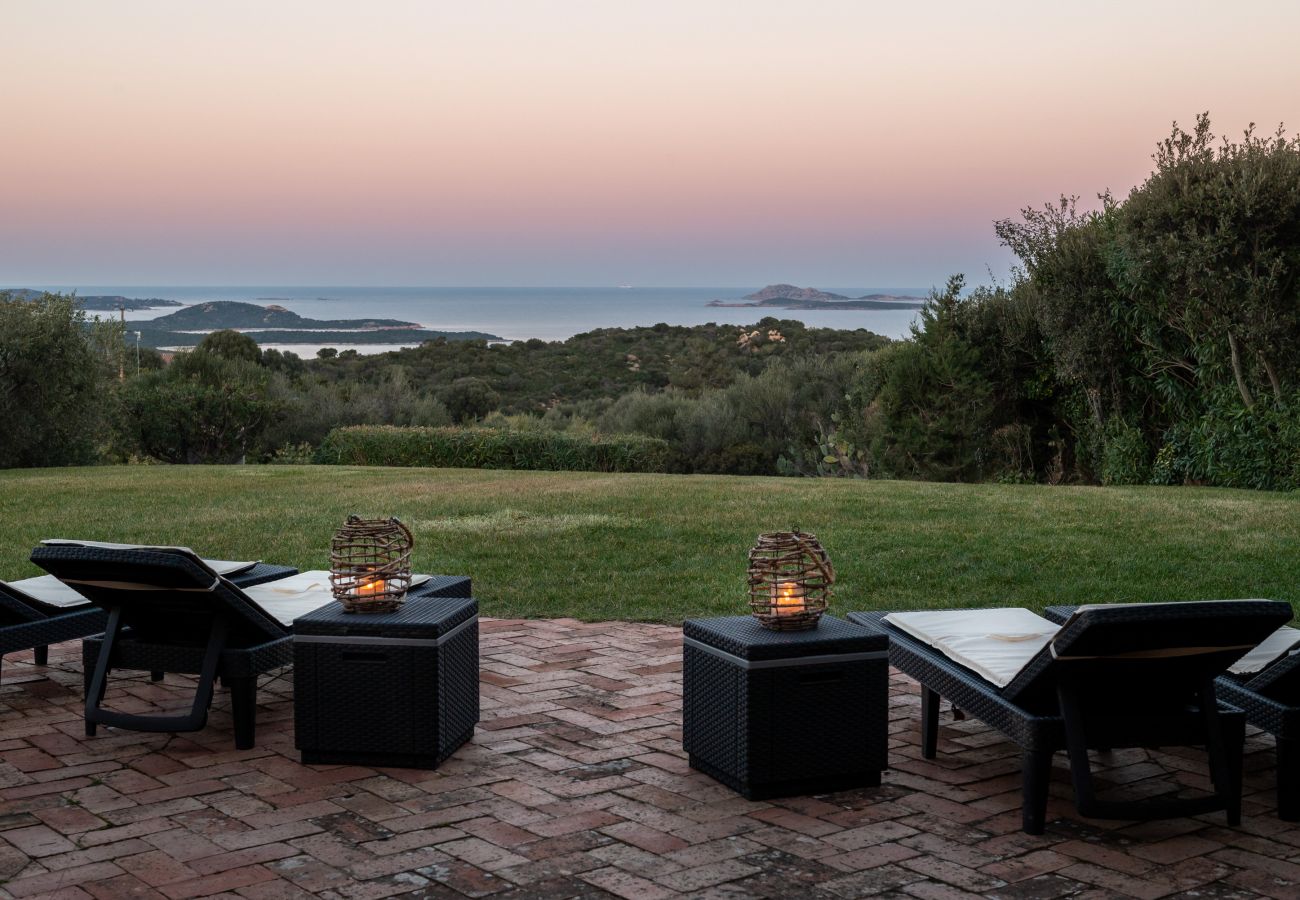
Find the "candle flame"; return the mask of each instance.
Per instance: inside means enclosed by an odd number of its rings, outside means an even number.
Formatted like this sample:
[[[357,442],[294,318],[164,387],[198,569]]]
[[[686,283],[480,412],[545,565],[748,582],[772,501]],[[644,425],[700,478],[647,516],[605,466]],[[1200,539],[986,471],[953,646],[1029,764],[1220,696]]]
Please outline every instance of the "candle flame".
[[[802,584],[792,581],[783,581],[775,584],[773,588],[773,607],[776,615],[793,615],[806,611],[806,594]]]
[[[357,596],[376,596],[382,594],[386,588],[386,582],[382,579],[375,580],[361,583],[356,587],[355,592]]]

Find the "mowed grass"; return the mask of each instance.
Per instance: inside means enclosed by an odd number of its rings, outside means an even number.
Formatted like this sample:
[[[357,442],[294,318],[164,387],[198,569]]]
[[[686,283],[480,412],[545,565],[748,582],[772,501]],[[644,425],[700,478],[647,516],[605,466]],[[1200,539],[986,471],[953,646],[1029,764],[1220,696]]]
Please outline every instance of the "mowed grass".
[[[975,607],[1262,597],[1299,601],[1300,499],[1293,495],[1196,488],[1091,488],[762,478],[341,467],[230,466],[226,467],[114,467],[0,472],[0,578],[14,579],[40,573],[26,559],[40,538],[57,537],[189,545],[210,556],[327,568],[330,536],[348,513],[398,516],[414,528],[416,570],[471,575],[485,615],[638,620],[675,623],[686,617],[746,612],[745,557],[758,532],[799,526],[822,539],[839,573],[831,612],[873,608]]]

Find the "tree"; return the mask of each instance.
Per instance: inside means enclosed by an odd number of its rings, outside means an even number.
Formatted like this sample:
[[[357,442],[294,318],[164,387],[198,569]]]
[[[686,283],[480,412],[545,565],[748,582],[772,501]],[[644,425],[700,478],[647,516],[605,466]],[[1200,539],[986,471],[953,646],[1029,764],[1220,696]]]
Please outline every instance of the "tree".
[[[222,329],[207,334],[196,347],[195,352],[206,353],[226,359],[243,360],[254,363],[260,363],[262,355],[259,347],[254,339],[238,331],[230,329]]]
[[[1032,305],[1059,379],[1082,386],[1095,429],[1103,428],[1109,415],[1127,405],[1133,341],[1123,323],[1121,292],[1109,270],[1118,218],[1116,204],[1109,194],[1102,194],[1102,210],[1080,214],[1076,197],[1062,197],[1057,203],[1023,210],[1021,221],[1003,220],[994,224],[999,240],[1016,254],[1024,267],[1014,289]]]
[[[1143,342],[1172,363],[1180,354],[1191,359],[1199,384],[1206,389],[1223,383],[1229,374],[1244,407],[1253,407],[1257,391],[1262,385],[1278,399],[1296,382],[1300,261],[1300,139],[1287,139],[1281,127],[1269,138],[1260,138],[1249,128],[1240,144],[1224,140],[1216,151],[1208,114],[1202,114],[1190,134],[1176,125],[1154,154],[1156,169],[1143,185],[1134,189],[1122,211],[1122,274],[1127,287],[1145,311]]]
[[[500,397],[484,380],[474,377],[459,377],[440,393],[438,398],[456,423],[463,423],[478,419],[497,408],[500,402]]]
[[[147,373],[127,383],[123,392],[123,430],[136,453],[173,463],[215,463],[240,462],[254,449],[278,407],[269,394],[270,374],[256,363],[241,358],[229,359],[211,352],[181,353],[165,371]]]
[[[898,475],[945,480],[967,480],[984,476],[987,452],[993,422],[994,390],[983,368],[980,351],[963,332],[967,310],[961,298],[964,276],[952,276],[943,291],[934,291],[920,314],[920,325],[913,325],[913,340],[877,351],[874,362],[878,368],[879,390],[870,406],[862,412],[871,419],[866,428],[874,437],[873,452],[885,470]]]
[[[97,442],[103,431],[109,361],[104,354],[120,351],[120,332],[114,342],[114,328],[89,324],[72,298],[50,293],[32,301],[18,300],[0,293],[0,422],[0,468],[83,464],[95,461]],[[111,362],[114,377],[117,371],[117,356]]]

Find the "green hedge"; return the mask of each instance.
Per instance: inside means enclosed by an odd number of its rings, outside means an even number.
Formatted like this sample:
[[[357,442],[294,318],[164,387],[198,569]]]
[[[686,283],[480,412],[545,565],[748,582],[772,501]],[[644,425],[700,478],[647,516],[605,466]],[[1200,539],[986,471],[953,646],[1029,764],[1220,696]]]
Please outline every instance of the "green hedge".
[[[669,472],[670,452],[667,441],[638,435],[579,436],[560,432],[512,430],[489,428],[354,426],[333,429],[327,436],[317,452],[318,463],[351,465],[455,467],[470,468],[617,472]]]

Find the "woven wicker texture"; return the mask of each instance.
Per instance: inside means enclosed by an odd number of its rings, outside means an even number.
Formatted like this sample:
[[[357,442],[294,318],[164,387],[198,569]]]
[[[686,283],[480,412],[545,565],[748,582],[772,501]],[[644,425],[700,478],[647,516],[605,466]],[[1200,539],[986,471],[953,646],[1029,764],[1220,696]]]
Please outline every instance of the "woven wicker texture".
[[[46,646],[104,631],[107,614],[101,609],[93,608],[88,610],[81,610],[30,622],[24,622],[0,627],[0,654],[42,646]]]
[[[805,794],[878,784],[886,764],[888,707],[886,659],[828,661],[755,670],[688,644],[683,651],[683,744],[693,766],[752,799]],[[884,650],[887,638],[832,618],[816,632],[771,632],[745,616],[708,620],[689,620],[683,634],[744,659],[777,660]],[[806,639],[828,628],[838,633],[826,640]],[[758,643],[746,647],[746,635]]]
[[[332,605],[299,620],[298,635],[331,637],[329,642],[295,642],[295,742],[307,763],[343,763],[434,768],[470,737],[479,718],[477,621],[466,626],[438,646],[431,643],[477,616],[477,604],[473,599],[422,597],[413,591],[401,609],[359,619]],[[428,639],[430,645],[416,646],[381,642]]]
[[[1023,778],[1025,832],[1042,833],[1051,754],[1067,745],[1066,721],[1056,710],[1029,709],[1021,703],[1026,696],[1041,701],[1061,677],[1083,671],[1100,675],[1089,707],[1100,735],[1090,747],[1112,748],[1155,745],[1183,746],[1205,744],[1206,734],[1203,716],[1184,701],[1183,689],[1190,700],[1197,682],[1208,685],[1216,657],[1141,659],[1131,678],[1124,658],[1083,659],[1046,665],[1036,665],[1014,701],[1007,696],[1021,676],[1001,691],[983,678],[943,656],[940,652],[881,621],[888,612],[849,613],[850,621],[889,632],[891,665],[922,683],[924,712],[927,690],[949,700],[953,706],[999,730],[1027,750]],[[1150,610],[1116,616],[1109,610],[1095,619],[1101,637],[1116,635],[1113,645],[1127,649],[1133,646],[1132,632],[1125,632],[1122,624],[1136,622],[1140,632],[1158,618],[1179,616],[1172,608],[1153,618]],[[1244,713],[1218,701],[1217,718],[1233,769],[1228,777],[1240,783],[1240,745],[1244,738]],[[1071,627],[1066,644],[1074,653],[1103,651],[1105,644],[1099,635],[1090,633],[1091,623],[1082,621]],[[1277,607],[1269,603],[1247,613],[1262,637],[1276,627]],[[1217,614],[1202,620],[1201,629],[1190,629],[1197,641],[1188,646],[1205,646],[1215,628],[1223,625]],[[1141,675],[1158,673],[1162,667],[1175,673],[1175,677],[1144,684]],[[1185,621],[1169,631],[1184,637]],[[1238,814],[1228,796],[1229,820]],[[1223,630],[1235,637],[1239,629],[1235,624]],[[1182,678],[1184,672],[1200,675],[1199,679]],[[1112,681],[1105,671],[1118,666]],[[923,724],[923,744],[926,732],[935,726]],[[930,742],[926,755],[934,755],[934,745]],[[1080,690],[1076,680],[1071,691]]]
[[[807,631],[772,631],[764,628],[751,616],[740,616],[685,620],[683,624],[683,635],[748,660],[784,659],[794,657],[878,650],[887,649],[889,638],[877,630],[868,630],[830,615],[823,617],[816,629]]]
[[[408,592],[407,599],[411,601],[392,611],[374,613],[361,617],[346,613],[339,604],[329,604],[294,620],[294,631],[298,634],[376,636],[421,638],[441,636],[474,615],[477,608],[462,602],[469,597],[470,579],[457,576],[435,576]]]
[[[112,668],[180,673],[198,673],[201,668],[209,620],[201,631],[191,632],[176,631],[167,642],[158,640],[155,632],[143,636],[137,627],[127,626],[117,644],[111,664]],[[255,637],[250,641],[232,640],[222,653],[218,673],[223,677],[249,677],[289,663],[291,659],[291,636],[282,633],[269,639]],[[291,567],[260,564],[253,569],[230,580],[239,588],[264,583],[294,574],[298,571]],[[83,640],[83,660],[87,677],[98,657],[103,638],[96,636]]]
[[[1250,724],[1276,737],[1278,750],[1277,773],[1277,801],[1279,817],[1289,821],[1300,821],[1300,676],[1300,655],[1290,655],[1277,661],[1254,675],[1235,676],[1228,672],[1216,679],[1216,690],[1220,701],[1243,711]],[[1077,606],[1047,606],[1042,615],[1052,621],[1064,624],[1076,610]]]
[[[766,628],[779,631],[796,631],[814,628],[827,608],[835,575],[828,555],[815,536],[796,531],[760,534],[749,554],[748,579],[750,604],[753,616]]]
[[[0,626],[0,657],[11,652],[44,647],[102,632],[106,628],[107,612],[98,608],[72,610],[58,615],[14,622]]]
[[[285,636],[289,631],[244,595],[240,588],[296,573],[296,569],[263,564],[229,579],[218,579],[186,557],[166,552],[88,548],[65,545],[36,547],[30,560],[60,579],[76,583],[75,588],[94,604],[108,610],[121,605],[124,622],[138,633],[166,642],[174,641],[178,634],[190,633],[202,642],[215,613],[226,617],[230,621],[232,642],[255,644]],[[139,591],[113,585],[146,584],[152,589]]]
[[[957,707],[993,727],[1024,748],[1035,750],[1056,750],[1065,748],[1064,722],[1054,711],[1036,714],[1002,697],[991,683],[907,634],[883,624],[881,620],[887,612],[849,612],[849,621],[889,634],[889,663],[938,693]]]
[[[140,641],[127,629],[115,647],[109,670],[117,669],[185,674],[196,674],[201,671],[205,647],[182,644],[162,644]],[[222,679],[251,677],[292,664],[292,636],[288,636],[256,645],[227,648],[221,652],[217,673]],[[82,648],[84,676],[88,680],[102,648],[102,635],[83,639]]]
[[[333,537],[330,558],[330,580],[334,598],[342,604],[345,611],[356,613],[386,612],[399,608],[410,586],[413,537],[409,529],[396,518],[382,519],[365,519],[351,514]]]

